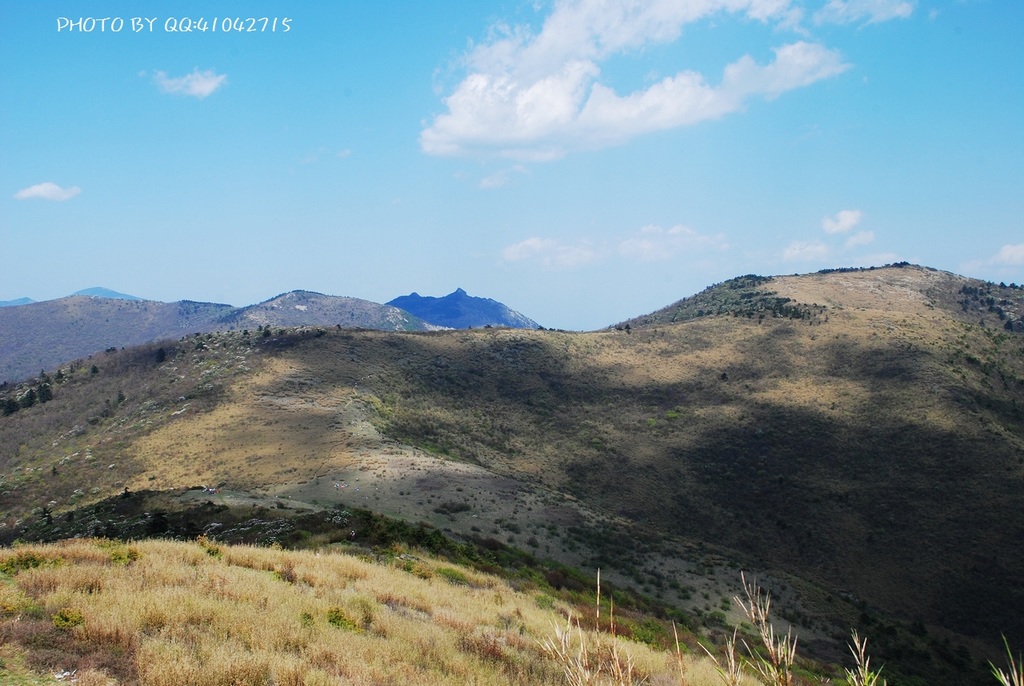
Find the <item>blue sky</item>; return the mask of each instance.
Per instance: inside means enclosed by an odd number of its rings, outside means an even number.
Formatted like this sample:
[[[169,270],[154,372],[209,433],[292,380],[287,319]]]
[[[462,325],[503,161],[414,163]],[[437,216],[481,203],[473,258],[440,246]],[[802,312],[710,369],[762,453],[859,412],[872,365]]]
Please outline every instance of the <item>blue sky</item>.
[[[1024,5],[1014,0],[624,0],[424,2],[341,0],[337,2],[61,2],[0,0],[0,300],[56,298],[96,284],[159,301],[189,299],[246,305],[298,288],[383,302],[412,291],[439,297],[461,287],[473,295],[495,298],[552,328],[593,329],[653,310],[721,281],[745,273],[786,274],[905,260],[993,281],[1024,282]],[[226,16],[235,24],[255,31],[224,31]],[[132,17],[148,20],[134,32]]]

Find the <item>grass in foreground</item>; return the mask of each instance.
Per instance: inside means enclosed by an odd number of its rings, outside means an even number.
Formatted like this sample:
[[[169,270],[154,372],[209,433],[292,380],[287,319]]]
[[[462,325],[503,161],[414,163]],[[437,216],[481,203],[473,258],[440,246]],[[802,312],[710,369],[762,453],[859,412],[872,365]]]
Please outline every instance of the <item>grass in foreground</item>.
[[[542,642],[572,612],[568,604],[513,589],[505,580],[406,551],[385,564],[347,554],[222,545],[204,539],[189,543],[153,540],[132,543],[79,539],[44,545],[25,545],[0,551],[0,683],[56,683],[55,674],[74,675],[79,686],[266,684],[284,685],[347,684],[564,684],[562,666],[545,651]],[[634,683],[674,683],[675,655],[602,632],[577,627],[579,639],[621,655],[629,654]],[[712,684],[706,658],[686,659],[688,684]]]
[[[742,633],[734,632],[722,655],[686,656],[677,635],[675,651],[666,651],[618,637],[614,607],[602,604],[599,578],[594,618],[582,623],[570,604],[512,588],[506,580],[433,558],[402,552],[383,562],[346,553],[223,545],[201,537],[195,543],[149,540],[129,544],[101,539],[70,539],[57,543],[0,549],[0,682],[15,684],[75,683],[81,686],[266,684],[274,686],[332,684],[498,684],[594,686],[712,686],[790,686],[831,683],[800,669],[793,633],[777,634],[769,619],[770,595],[743,579],[745,598],[734,599],[748,617]],[[871,669],[866,642],[854,632],[851,649],[855,664],[834,683],[850,686],[886,686],[880,670]],[[1007,645],[1009,672],[992,664],[992,674],[1002,686],[1024,686],[1024,667]]]

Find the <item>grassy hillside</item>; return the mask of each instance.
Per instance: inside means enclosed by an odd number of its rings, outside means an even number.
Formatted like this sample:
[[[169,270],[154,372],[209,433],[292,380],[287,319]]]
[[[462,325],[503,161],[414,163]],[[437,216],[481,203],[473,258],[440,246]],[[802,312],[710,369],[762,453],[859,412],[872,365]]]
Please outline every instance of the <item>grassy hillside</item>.
[[[797,627],[808,652],[834,661],[844,659],[849,626],[872,638],[877,660],[887,664],[893,683],[986,683],[985,659],[997,656],[1004,632],[1013,646],[1024,643],[1024,564],[1018,551],[1024,528],[1024,338],[1017,330],[1023,292],[921,268],[907,266],[766,279],[745,277],[609,331],[584,334],[496,329],[408,334],[330,329],[189,337],[158,355],[155,347],[109,353],[94,372],[68,368],[50,401],[0,418],[0,454],[4,535],[14,538],[49,516],[57,527],[70,509],[129,491],[177,489],[220,485],[218,493],[199,496],[215,506],[324,511],[339,505],[365,508],[460,535],[505,544],[607,576],[680,607],[707,630],[741,620],[728,599],[738,591],[738,569],[755,570],[774,593],[780,616]]]
[[[905,269],[780,278],[762,286],[766,299],[789,298],[790,313],[704,315],[683,325],[649,325],[597,336],[527,338],[508,334],[461,352],[472,361],[388,381],[388,390],[405,383],[405,389],[385,398],[391,435],[431,445],[504,473],[539,477],[589,503],[686,538],[712,540],[763,562],[842,591],[865,605],[865,624],[871,620],[871,608],[884,608],[923,626],[951,629],[997,642],[1000,630],[1021,638],[1023,560],[1015,553],[1024,530],[1024,340],[993,313],[975,323],[944,303],[961,301],[962,280],[925,270]]]
[[[544,645],[571,613],[584,621],[577,637],[589,643],[594,668],[628,654],[637,680],[679,683],[675,655],[640,641],[612,636],[607,618],[597,626],[593,608],[549,595],[534,585],[517,583],[400,548],[373,556],[357,551],[300,551],[220,545],[204,538],[192,543],[152,540],[130,543],[81,539],[48,546],[26,546],[0,551],[0,678],[5,683],[58,683],[42,676],[55,673],[84,686],[144,684],[154,686],[242,684],[381,684],[564,684],[563,665]],[[690,684],[710,684],[713,672],[706,659],[690,655],[683,664]],[[620,610],[620,625],[631,625]]]
[[[825,668],[800,657],[795,636],[771,631],[771,597],[754,582],[744,580],[744,594],[733,599],[750,621],[719,650],[660,618],[623,608],[622,596],[597,582],[590,591],[559,591],[542,579],[491,574],[399,544],[370,550],[343,543],[299,551],[223,544],[201,535],[196,541],[75,539],[47,545],[24,545],[0,551],[0,682],[15,685],[74,683],[84,686],[268,684],[427,684],[489,684],[625,686],[658,685],[805,686],[839,679],[852,686],[872,685],[885,668],[871,668],[867,645],[853,633],[851,667]],[[1010,686],[1021,682],[1024,666],[1010,653],[1007,667],[993,667],[994,682]],[[348,511],[336,511],[334,519],[348,517]]]

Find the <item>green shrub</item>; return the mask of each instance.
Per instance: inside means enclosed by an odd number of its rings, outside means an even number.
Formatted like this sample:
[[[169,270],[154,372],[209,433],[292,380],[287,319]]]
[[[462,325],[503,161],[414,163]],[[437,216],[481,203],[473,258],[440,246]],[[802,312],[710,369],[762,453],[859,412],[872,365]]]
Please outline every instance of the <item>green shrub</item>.
[[[140,558],[140,555],[137,549],[133,547],[119,547],[111,551],[111,562],[120,565],[128,565]]]
[[[470,586],[470,580],[460,571],[456,569],[447,567],[442,567],[437,569],[436,570],[436,574],[446,579],[450,583],[454,585],[461,585]]]
[[[662,647],[669,644],[669,634],[665,626],[656,620],[650,618],[646,618],[638,622],[628,624],[633,640],[642,643],[658,648]]]
[[[17,553],[12,557],[0,564],[0,572],[10,575],[14,575],[23,570],[35,568],[48,565],[56,565],[60,563],[60,558],[50,558],[28,551],[22,551]]]
[[[72,608],[63,608],[52,616],[52,621],[55,628],[62,629],[69,629],[84,624],[84,618],[80,610]]]
[[[441,514],[446,514],[450,515],[468,511],[472,509],[471,505],[465,502],[453,501],[448,501],[434,508],[434,512]]]
[[[331,625],[337,628],[349,631],[359,632],[361,629],[358,624],[347,615],[342,608],[336,607],[331,607],[327,613],[327,622]]]
[[[536,602],[538,607],[545,610],[549,610],[554,608],[554,599],[550,596],[544,593],[541,593],[536,596]]]
[[[200,535],[197,539],[197,543],[205,550],[208,555],[217,559],[221,559],[223,554],[220,546],[216,544],[205,535]]]

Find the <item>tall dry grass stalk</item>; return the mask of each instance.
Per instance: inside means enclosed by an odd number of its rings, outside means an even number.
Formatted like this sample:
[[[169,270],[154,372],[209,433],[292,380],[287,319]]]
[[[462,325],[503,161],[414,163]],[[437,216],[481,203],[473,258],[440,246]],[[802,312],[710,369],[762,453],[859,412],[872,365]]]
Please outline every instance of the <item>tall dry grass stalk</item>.
[[[591,686],[597,682],[598,669],[592,658],[590,647],[577,619],[575,623],[570,613],[564,628],[557,625],[553,627],[553,636],[546,637],[539,642],[545,653],[561,665],[566,684],[570,686]]]
[[[602,641],[597,633],[589,634],[583,630],[578,619],[574,619],[571,612],[567,615],[565,627],[554,625],[554,636],[548,636],[540,641],[540,645],[546,654],[561,665],[564,677],[568,686],[639,686],[648,682],[648,678],[639,673],[632,654],[628,651],[620,649],[615,633],[614,601],[611,601],[609,613],[609,630],[608,639]],[[601,614],[601,597],[600,570],[598,570],[595,609],[595,625],[600,632]]]
[[[870,669],[870,658],[867,654],[867,639],[861,639],[855,629],[852,633],[852,642],[850,646],[856,665],[854,670],[846,669],[845,671],[848,682],[852,686],[886,686],[886,681],[881,676],[881,669],[874,671]]]
[[[784,636],[777,636],[769,618],[771,603],[770,594],[764,591],[753,582],[748,582],[745,575],[741,573],[741,579],[745,595],[745,600],[737,596],[733,599],[740,607],[758,633],[764,652],[760,652],[743,641],[749,656],[745,663],[751,666],[761,681],[767,686],[792,686],[794,682],[793,670],[796,657],[797,638],[793,636],[791,627]]]
[[[714,663],[717,672],[723,683],[727,686],[740,686],[744,678],[742,663],[737,650],[737,630],[734,629],[732,636],[726,642],[725,656],[721,659],[701,644],[703,650]]]
[[[1002,686],[1024,686],[1024,661],[1019,653],[1015,659],[1008,641],[1004,635],[1004,644],[1006,649],[1009,668],[1009,672],[997,667],[990,662],[990,666],[994,677]]]

